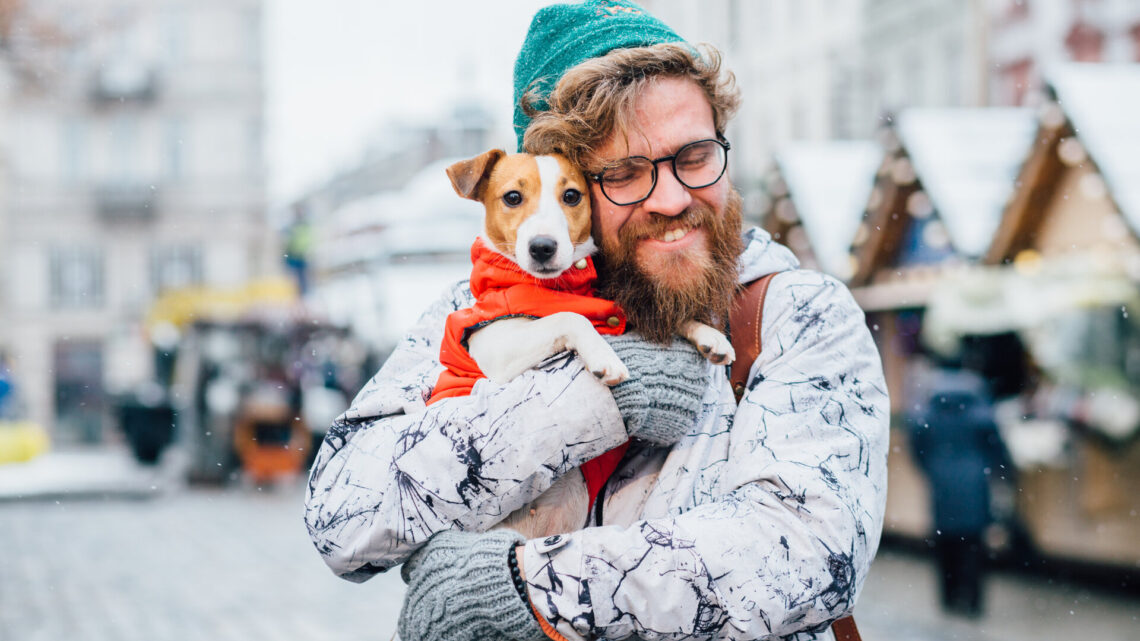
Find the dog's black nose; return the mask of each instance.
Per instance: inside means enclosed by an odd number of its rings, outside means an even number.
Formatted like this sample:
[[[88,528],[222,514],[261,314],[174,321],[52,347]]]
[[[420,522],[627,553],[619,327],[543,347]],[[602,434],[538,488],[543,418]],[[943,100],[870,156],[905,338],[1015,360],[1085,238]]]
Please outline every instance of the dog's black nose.
[[[553,257],[557,250],[557,243],[553,238],[542,236],[531,239],[528,247],[530,255],[537,261],[541,263],[547,262]]]

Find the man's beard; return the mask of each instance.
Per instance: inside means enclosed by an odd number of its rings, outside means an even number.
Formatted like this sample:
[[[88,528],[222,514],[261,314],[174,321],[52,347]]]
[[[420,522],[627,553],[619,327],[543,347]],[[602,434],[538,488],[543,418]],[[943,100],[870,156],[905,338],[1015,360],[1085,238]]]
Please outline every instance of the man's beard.
[[[741,234],[742,199],[735,189],[730,188],[723,212],[718,212],[698,200],[679,216],[654,216],[650,222],[635,227],[627,225],[619,230],[618,240],[600,239],[598,294],[619,304],[626,314],[630,326],[648,340],[660,343],[669,343],[687,321],[696,320],[723,330],[738,286],[738,259],[743,249]],[[686,251],[658,255],[664,264],[660,274],[648,273],[638,261],[637,248],[643,238],[660,238],[664,231],[677,226],[699,228],[705,232],[707,246],[702,253],[695,246]]]

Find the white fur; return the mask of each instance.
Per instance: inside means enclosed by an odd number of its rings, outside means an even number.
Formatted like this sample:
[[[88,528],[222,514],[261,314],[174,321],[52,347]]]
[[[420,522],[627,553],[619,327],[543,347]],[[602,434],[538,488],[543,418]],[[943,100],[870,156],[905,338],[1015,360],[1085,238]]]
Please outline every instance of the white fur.
[[[575,249],[570,236],[569,225],[562,208],[560,191],[558,181],[561,169],[557,160],[549,156],[536,156],[535,160],[539,171],[540,195],[535,212],[526,218],[517,230],[514,261],[526,271],[539,278],[551,278],[573,265]],[[530,240],[541,236],[552,238],[557,244],[557,251],[550,261],[540,264],[531,257],[529,251]],[[545,273],[540,272],[539,268],[554,271]],[[583,198],[589,197],[583,193]]]
[[[616,354],[585,317],[573,312],[560,312],[543,318],[533,319],[518,317],[499,320],[480,329],[468,339],[469,352],[485,375],[494,382],[501,383],[508,381],[552,355],[564,351],[575,351],[589,371],[608,385],[615,385],[628,378],[628,371]]]
[[[692,344],[710,361],[715,364],[728,365],[735,361],[735,352],[730,341],[724,334],[712,327],[696,321],[688,321],[682,328],[682,334]]]
[[[496,527],[514,529],[528,538],[543,538],[550,535],[575,531],[587,525],[589,506],[589,499],[585,480],[579,468],[575,468],[556,480],[552,486],[530,504],[515,511]]]

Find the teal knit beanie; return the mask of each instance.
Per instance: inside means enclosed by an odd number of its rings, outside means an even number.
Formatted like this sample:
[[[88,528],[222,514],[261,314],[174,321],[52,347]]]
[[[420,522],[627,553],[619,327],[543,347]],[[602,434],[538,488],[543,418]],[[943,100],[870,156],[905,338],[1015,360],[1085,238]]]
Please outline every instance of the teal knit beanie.
[[[601,56],[615,49],[639,47],[665,43],[685,42],[673,30],[636,4],[627,0],[587,0],[581,3],[552,5],[539,10],[534,17],[515,64],[514,75],[514,125],[519,151],[523,151],[523,137],[531,120],[522,110],[521,99],[531,88],[538,88],[542,96],[547,96],[567,70],[589,59]],[[533,104],[540,111],[547,107],[543,100]]]

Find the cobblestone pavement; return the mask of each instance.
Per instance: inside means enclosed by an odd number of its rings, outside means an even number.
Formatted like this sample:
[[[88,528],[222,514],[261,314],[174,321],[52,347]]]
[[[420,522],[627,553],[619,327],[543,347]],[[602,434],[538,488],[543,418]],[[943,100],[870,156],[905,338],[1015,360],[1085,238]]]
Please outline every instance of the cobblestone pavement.
[[[388,640],[394,628],[404,585],[394,571],[358,586],[333,577],[313,550],[301,521],[302,485],[296,484],[274,489],[178,490],[147,500],[106,500],[15,502],[0,504],[0,641],[125,641]],[[989,590],[989,616],[975,623],[945,618],[936,609],[934,571],[924,559],[886,551],[879,557],[856,612],[866,641],[953,641],[1132,640],[1140,637],[1140,604],[1131,598],[1006,575],[994,576]]]

